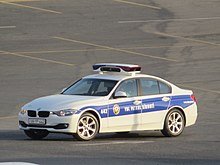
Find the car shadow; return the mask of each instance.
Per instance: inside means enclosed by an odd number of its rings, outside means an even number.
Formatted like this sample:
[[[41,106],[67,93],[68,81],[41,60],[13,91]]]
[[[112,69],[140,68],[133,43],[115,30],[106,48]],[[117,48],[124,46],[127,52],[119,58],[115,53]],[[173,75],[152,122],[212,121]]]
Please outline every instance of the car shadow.
[[[164,138],[164,136],[158,131],[146,131],[142,132],[136,132],[117,134],[119,133],[108,133],[98,134],[92,141],[105,141],[112,140],[110,141],[117,140],[154,140],[160,138]],[[51,133],[45,138],[41,140],[33,140],[27,137],[22,131],[18,130],[0,130],[0,141],[2,140],[21,141],[78,141],[71,135],[63,134]]]

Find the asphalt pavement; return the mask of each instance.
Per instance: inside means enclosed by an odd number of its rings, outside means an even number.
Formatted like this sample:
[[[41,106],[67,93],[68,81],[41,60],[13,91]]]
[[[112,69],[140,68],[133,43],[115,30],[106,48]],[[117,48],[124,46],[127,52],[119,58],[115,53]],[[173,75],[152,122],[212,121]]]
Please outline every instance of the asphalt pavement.
[[[0,0],[0,130],[0,162],[24,162],[40,164],[151,164],[220,164],[220,121],[220,53],[220,2],[216,0],[203,1],[197,0],[94,0]],[[198,120],[194,126],[186,128],[181,136],[174,138],[164,138],[160,132],[155,131],[133,132],[127,135],[107,134],[99,134],[95,140],[87,142],[76,141],[72,136],[60,134],[52,134],[43,140],[29,140],[17,127],[17,115],[21,106],[35,98],[60,92],[63,88],[69,85],[81,77],[92,73],[92,64],[101,62],[133,63],[142,66],[143,73],[159,76],[183,88],[192,89],[198,101]]]

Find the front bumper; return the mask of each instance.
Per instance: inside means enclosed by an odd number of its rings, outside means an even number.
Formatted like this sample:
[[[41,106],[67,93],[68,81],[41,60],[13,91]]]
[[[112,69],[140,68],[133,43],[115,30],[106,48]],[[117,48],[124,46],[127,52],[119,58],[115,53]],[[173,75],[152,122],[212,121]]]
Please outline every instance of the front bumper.
[[[19,129],[24,130],[38,129],[43,130],[41,129],[46,130],[50,132],[65,133],[76,133],[78,120],[79,120],[79,115],[77,114],[70,116],[61,117],[56,115],[50,115],[50,116],[45,118],[41,117],[30,117],[27,115],[25,115],[19,114],[19,118],[18,116],[19,122]],[[37,119],[39,118],[44,119],[46,120],[46,124],[44,125],[29,124],[29,119]]]

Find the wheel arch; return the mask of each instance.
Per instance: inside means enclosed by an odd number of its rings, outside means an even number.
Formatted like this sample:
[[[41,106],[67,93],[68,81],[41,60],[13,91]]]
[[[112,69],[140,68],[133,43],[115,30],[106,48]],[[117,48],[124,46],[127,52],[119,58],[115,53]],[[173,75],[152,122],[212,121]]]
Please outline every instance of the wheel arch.
[[[95,116],[98,121],[99,125],[98,132],[99,132],[101,125],[100,117],[101,119],[100,115],[94,110],[92,109],[88,109],[84,111],[83,112],[81,115],[81,116],[86,113],[89,113]]]
[[[166,118],[170,111],[174,110],[172,109],[177,109],[178,110],[183,114],[184,118],[184,127],[186,124],[186,115],[182,107],[178,106],[174,106],[170,108],[169,108],[167,113],[166,114],[166,115],[163,121],[164,121],[163,124],[164,124]]]

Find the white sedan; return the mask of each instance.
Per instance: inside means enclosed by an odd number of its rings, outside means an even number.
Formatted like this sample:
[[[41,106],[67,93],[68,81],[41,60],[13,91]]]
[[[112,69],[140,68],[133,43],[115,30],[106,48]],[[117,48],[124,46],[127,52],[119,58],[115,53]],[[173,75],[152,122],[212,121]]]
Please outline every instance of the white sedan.
[[[118,133],[127,133],[131,131],[156,130],[161,130],[163,135],[171,137],[178,136],[183,132],[184,128],[194,124],[197,118],[197,103],[192,91],[180,88],[163,79],[150,75],[140,74],[141,67],[137,65],[106,63],[92,65],[94,70],[100,73],[84,77],[74,83],[59,94],[38,98],[23,106],[19,114],[19,128],[24,131],[27,136],[33,139],[41,139],[45,137],[50,133],[63,133],[72,135],[79,140],[91,140],[99,133],[115,132]]]

